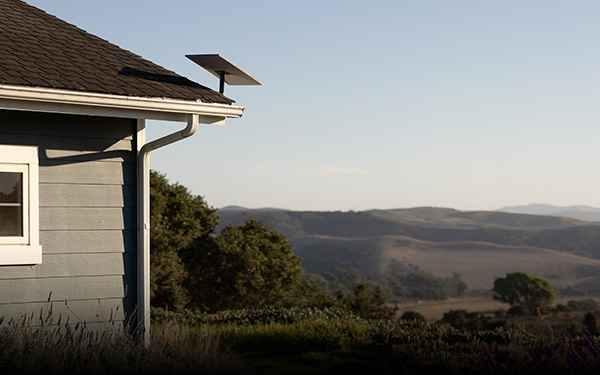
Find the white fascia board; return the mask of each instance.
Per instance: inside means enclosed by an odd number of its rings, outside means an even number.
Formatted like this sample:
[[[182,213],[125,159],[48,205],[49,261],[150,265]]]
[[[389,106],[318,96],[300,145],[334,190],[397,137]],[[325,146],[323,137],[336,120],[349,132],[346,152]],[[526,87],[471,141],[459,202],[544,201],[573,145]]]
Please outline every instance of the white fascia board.
[[[244,107],[223,104],[205,103],[198,101],[190,101],[159,98],[150,98],[102,94],[43,88],[5,85],[0,85],[0,109],[19,110],[42,112],[93,115],[111,117],[175,121],[186,122],[190,113],[199,115],[201,123],[218,124],[224,124],[227,118],[238,118],[243,115]]]

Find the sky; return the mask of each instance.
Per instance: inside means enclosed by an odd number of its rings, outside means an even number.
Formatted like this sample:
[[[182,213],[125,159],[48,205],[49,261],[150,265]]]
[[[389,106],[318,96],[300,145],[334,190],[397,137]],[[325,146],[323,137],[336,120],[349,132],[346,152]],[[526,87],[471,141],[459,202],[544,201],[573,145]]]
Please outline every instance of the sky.
[[[402,0],[388,1],[309,0],[301,1],[267,0],[211,1],[157,0],[26,0],[30,4],[208,87],[218,90],[218,80],[186,58],[186,54],[219,53],[262,82],[263,86],[227,86],[224,93],[246,109],[242,119],[229,119],[226,126],[202,126],[193,137],[151,153],[151,168],[165,174],[170,181],[181,183],[216,208],[237,204],[248,208],[275,207],[296,210],[339,211],[437,206],[466,210],[494,210],[506,206],[535,203],[600,206],[600,2],[595,0],[561,1]],[[149,140],[182,128],[182,123],[147,122]]]

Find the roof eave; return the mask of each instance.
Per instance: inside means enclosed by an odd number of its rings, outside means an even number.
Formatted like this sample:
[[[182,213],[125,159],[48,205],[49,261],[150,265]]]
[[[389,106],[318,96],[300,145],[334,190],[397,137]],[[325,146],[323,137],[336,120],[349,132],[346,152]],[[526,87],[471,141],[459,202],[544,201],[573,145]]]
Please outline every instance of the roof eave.
[[[224,125],[227,118],[240,118],[243,114],[245,107],[222,104],[159,98],[112,95],[89,92],[82,92],[34,87],[7,85],[0,85],[0,109],[73,114],[142,119],[162,120],[186,122],[190,114],[196,114],[200,116],[200,122],[204,123]]]

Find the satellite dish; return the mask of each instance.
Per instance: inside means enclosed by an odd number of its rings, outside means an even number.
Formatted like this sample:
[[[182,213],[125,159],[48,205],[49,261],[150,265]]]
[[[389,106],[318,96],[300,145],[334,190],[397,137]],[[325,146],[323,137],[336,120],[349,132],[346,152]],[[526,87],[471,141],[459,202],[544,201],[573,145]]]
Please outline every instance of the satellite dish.
[[[224,93],[224,84],[233,85],[261,85],[263,84],[226,59],[218,54],[200,54],[198,55],[186,55],[186,57],[220,79],[219,90],[220,93]]]

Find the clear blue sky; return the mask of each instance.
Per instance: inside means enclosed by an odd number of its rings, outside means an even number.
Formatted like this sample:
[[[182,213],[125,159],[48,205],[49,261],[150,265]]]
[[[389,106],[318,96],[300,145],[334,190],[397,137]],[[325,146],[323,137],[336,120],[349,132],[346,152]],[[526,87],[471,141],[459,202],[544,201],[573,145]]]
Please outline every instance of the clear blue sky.
[[[228,87],[225,93],[247,109],[243,118],[229,121],[227,127],[202,127],[194,137],[151,154],[151,167],[164,173],[173,182],[179,181],[216,208],[232,204],[253,208],[269,206],[301,210],[355,210],[433,206],[472,210],[492,210],[503,206],[533,203],[600,205],[600,1],[446,1],[408,0],[386,1],[268,1],[105,0],[101,1],[61,0],[27,0],[31,4],[193,80],[217,89],[218,80],[185,58],[185,54],[220,53],[263,82],[264,86]],[[150,138],[180,128],[179,124],[149,123]]]

